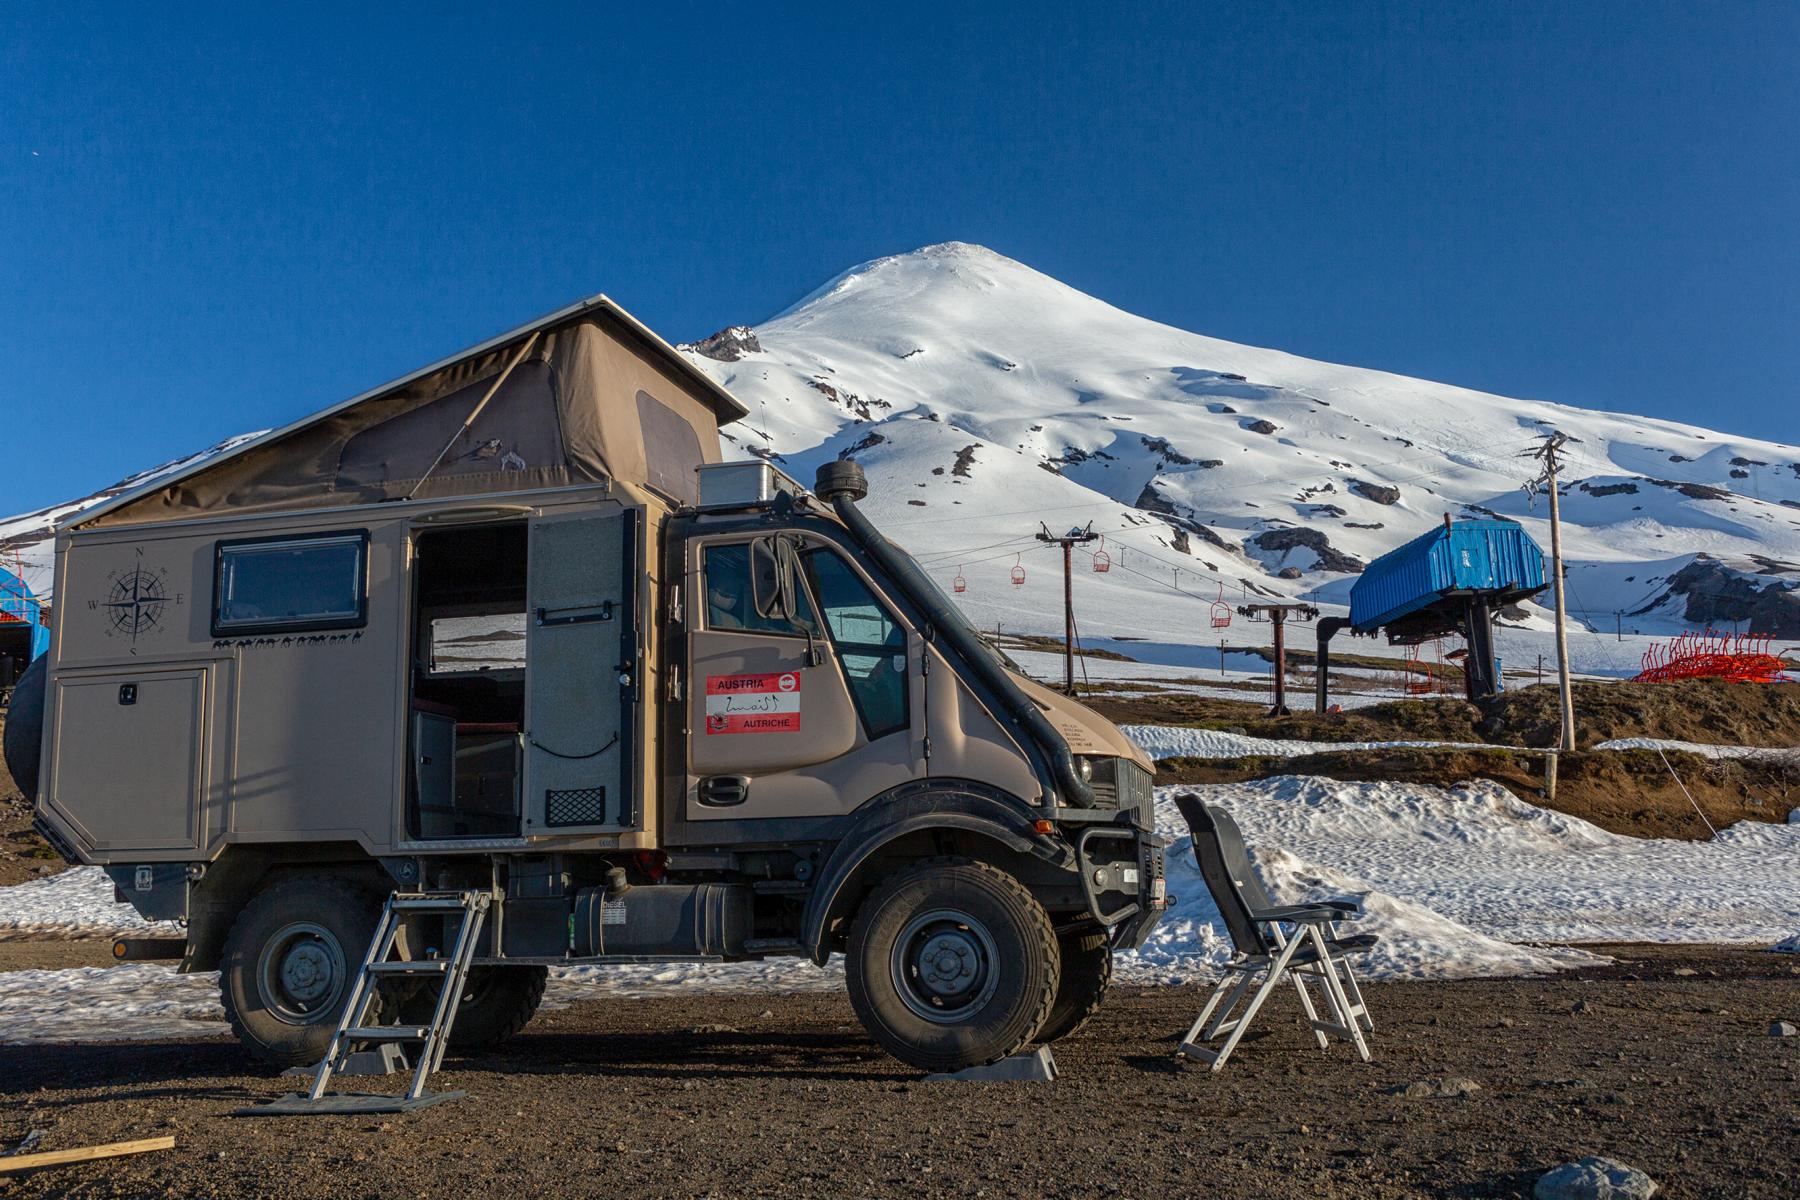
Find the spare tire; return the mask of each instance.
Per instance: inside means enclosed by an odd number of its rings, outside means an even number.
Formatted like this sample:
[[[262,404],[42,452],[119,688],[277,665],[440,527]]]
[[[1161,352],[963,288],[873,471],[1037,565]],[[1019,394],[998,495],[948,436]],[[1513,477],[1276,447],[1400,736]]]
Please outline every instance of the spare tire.
[[[41,656],[28,666],[13,690],[4,725],[3,753],[6,765],[17,787],[27,800],[36,802],[44,719],[47,667],[47,656]]]

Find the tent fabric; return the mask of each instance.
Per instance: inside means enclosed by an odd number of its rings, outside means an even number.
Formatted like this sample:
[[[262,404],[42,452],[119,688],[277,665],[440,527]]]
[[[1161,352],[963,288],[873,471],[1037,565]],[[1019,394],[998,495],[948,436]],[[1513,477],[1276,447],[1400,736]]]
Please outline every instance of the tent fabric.
[[[695,386],[589,313],[566,324],[539,331],[521,359],[525,335],[307,424],[97,517],[96,526],[214,515],[337,506],[407,498],[442,498],[574,485],[617,478],[671,493],[665,454],[652,472],[646,437],[663,447],[674,441],[682,459],[698,450],[698,462],[718,461],[720,416],[731,420]],[[505,379],[466,433],[459,429],[503,374]]]

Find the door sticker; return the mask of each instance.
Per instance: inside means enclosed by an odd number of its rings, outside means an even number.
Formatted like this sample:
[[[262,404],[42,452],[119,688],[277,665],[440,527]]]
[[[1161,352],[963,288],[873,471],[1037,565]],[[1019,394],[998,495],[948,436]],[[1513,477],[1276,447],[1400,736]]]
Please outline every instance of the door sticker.
[[[778,733],[799,731],[801,727],[801,677],[796,671],[770,674],[741,674],[708,676],[706,680],[706,734]]]

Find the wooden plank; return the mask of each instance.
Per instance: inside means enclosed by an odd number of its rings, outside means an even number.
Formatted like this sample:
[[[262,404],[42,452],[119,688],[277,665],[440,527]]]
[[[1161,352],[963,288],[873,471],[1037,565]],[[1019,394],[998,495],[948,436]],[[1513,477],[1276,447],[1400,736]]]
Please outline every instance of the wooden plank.
[[[0,1158],[0,1175],[14,1174],[34,1169],[131,1155],[174,1148],[175,1142],[173,1135],[71,1149]]]

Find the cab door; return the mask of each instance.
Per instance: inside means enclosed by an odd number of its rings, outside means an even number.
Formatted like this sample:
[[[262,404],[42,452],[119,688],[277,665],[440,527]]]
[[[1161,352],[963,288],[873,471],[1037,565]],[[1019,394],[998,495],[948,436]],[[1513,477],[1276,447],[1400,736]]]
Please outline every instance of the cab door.
[[[922,695],[908,681],[920,647],[864,573],[833,547],[801,538],[793,610],[785,617],[762,616],[756,602],[759,549],[756,537],[741,535],[694,540],[690,545],[687,574],[690,602],[687,793],[684,812],[689,821],[840,817],[887,788],[923,774]]]

